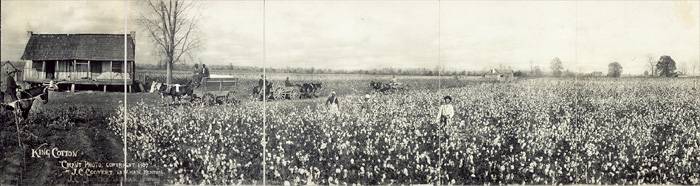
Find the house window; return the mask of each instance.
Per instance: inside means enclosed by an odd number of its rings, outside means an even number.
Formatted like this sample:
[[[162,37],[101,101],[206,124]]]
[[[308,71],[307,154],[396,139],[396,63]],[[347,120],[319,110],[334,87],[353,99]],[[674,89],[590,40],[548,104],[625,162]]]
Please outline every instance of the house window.
[[[43,61],[32,61],[32,68],[36,70],[37,71],[43,71]]]
[[[123,63],[120,61],[113,61],[112,64],[112,72],[121,73],[123,73]]]

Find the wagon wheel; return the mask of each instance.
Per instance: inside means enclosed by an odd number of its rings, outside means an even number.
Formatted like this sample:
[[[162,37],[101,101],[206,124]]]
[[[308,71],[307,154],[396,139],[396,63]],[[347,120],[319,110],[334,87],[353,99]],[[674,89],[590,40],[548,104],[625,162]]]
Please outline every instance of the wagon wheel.
[[[277,99],[288,99],[289,93],[285,90],[281,90],[283,91],[280,91],[277,97],[279,98]]]
[[[288,94],[289,99],[293,100],[299,98],[299,92],[295,90],[290,90],[289,92],[289,96]]]
[[[285,95],[286,95],[284,91],[280,91],[279,89],[274,92],[278,92],[278,94],[272,94],[272,97],[276,100],[281,100],[285,99]]]

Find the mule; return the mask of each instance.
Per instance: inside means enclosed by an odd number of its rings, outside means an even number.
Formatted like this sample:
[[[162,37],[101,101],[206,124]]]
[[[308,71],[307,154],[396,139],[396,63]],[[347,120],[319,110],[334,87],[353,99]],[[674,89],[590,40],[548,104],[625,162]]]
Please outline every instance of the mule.
[[[177,101],[181,101],[182,97],[187,96],[194,97],[194,88],[192,84],[191,83],[187,85],[173,84],[166,84],[155,82],[153,82],[151,91],[149,92],[155,92],[157,91],[161,96],[162,99],[166,96],[170,96],[173,102],[177,99]],[[192,99],[189,100],[192,101]]]

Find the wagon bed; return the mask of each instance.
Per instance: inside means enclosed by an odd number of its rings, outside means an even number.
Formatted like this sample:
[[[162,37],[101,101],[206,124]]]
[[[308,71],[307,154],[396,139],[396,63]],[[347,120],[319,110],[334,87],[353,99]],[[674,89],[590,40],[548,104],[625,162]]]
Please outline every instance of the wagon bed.
[[[234,88],[236,87],[238,82],[238,78],[227,76],[220,77],[220,76],[213,75],[213,76],[209,78],[205,77],[206,81],[203,82],[206,82],[193,90],[194,98],[196,101],[200,101],[204,104],[208,105],[215,104],[229,104],[234,103],[234,104],[239,102],[235,97],[235,92]],[[217,87],[219,88],[212,88],[212,86]]]

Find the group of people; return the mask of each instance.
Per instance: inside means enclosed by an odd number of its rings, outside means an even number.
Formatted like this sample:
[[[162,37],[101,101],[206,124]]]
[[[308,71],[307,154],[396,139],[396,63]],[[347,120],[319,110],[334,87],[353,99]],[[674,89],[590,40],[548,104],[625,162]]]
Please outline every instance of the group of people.
[[[440,124],[440,127],[443,127],[449,123],[451,123],[455,113],[452,103],[453,98],[449,95],[443,97],[441,105],[439,107],[437,117],[435,121]],[[340,107],[337,95],[335,91],[332,91],[330,95],[326,100],[325,104],[329,110],[330,114],[337,118],[340,114]],[[364,110],[369,110],[369,99],[372,97],[368,94],[363,97],[364,102],[362,108]]]
[[[454,115],[454,109],[452,103],[452,97],[448,95],[443,97],[441,105],[439,107],[438,114],[436,120],[439,123],[443,126],[451,122],[452,118]],[[330,114],[337,118],[340,114],[340,107],[338,97],[336,91],[332,91],[328,97],[325,102],[325,106],[327,107]],[[265,83],[269,84],[264,75],[260,75],[262,76],[258,82],[258,87],[263,87],[264,82]],[[287,77],[284,82],[285,86],[289,87],[293,86],[297,86],[290,81],[289,77]],[[391,80],[391,84],[400,84],[394,75]],[[371,95],[365,95],[364,99],[365,105],[369,100]],[[368,109],[366,104],[362,109]]]
[[[194,64],[193,74],[192,79],[193,80],[192,82],[198,87],[203,84],[205,84],[207,80],[210,76],[209,68],[204,64],[201,65],[201,69],[199,65],[200,64]]]

